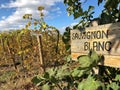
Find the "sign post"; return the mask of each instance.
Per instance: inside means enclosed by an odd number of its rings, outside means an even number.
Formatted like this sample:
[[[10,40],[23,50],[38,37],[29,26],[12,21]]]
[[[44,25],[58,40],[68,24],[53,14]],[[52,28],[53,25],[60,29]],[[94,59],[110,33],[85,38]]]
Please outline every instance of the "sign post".
[[[84,28],[86,29],[81,31],[79,30],[71,30],[71,49],[72,59],[75,60],[76,60],[78,56],[88,54],[89,50],[91,49],[95,50],[98,54],[100,54],[104,55],[105,58],[104,63],[105,66],[118,67],[120,67],[120,22],[118,23],[114,23],[102,25],[92,27]]]

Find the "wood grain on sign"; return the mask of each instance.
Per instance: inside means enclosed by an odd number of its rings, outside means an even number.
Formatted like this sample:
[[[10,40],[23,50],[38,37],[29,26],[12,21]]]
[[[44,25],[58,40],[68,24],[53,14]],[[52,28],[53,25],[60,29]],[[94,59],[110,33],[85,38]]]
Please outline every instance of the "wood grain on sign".
[[[71,52],[73,60],[76,60],[79,55],[84,55],[88,54],[89,50],[91,49],[95,50],[98,54],[100,54],[104,55],[105,59],[104,61],[104,65],[108,66],[119,67],[120,67],[120,22],[118,23],[114,23],[108,24],[92,27],[84,28],[86,29],[81,31],[79,30],[71,30]]]

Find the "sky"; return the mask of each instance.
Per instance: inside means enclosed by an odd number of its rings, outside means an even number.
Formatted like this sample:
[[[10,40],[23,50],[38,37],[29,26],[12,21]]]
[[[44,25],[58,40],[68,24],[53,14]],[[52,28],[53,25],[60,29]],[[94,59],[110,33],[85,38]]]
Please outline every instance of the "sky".
[[[39,18],[39,14],[38,9],[37,11],[38,6],[44,6],[45,8],[43,12],[45,16],[44,18],[47,24],[50,25],[55,26],[58,30],[59,28],[60,32],[64,32],[65,31],[65,27],[73,25],[79,22],[80,18],[79,18],[75,20],[73,16],[68,16],[66,9],[68,7],[62,2],[65,0],[0,0],[0,31],[4,31],[14,29],[19,29],[24,28],[26,23],[27,23],[27,20],[25,20],[21,17],[25,14],[32,14],[34,18]],[[97,1],[98,0],[87,0],[87,2],[82,4],[82,7],[85,9],[87,9],[89,5],[91,5],[95,6],[95,10],[94,17],[98,17],[103,9],[103,4],[101,4],[98,8]],[[86,0],[82,0],[83,3]]]

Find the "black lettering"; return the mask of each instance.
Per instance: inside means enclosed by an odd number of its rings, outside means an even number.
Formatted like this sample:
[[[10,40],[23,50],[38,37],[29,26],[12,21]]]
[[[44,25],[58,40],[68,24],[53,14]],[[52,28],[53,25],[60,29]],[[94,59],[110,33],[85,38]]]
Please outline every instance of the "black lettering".
[[[84,45],[84,49],[85,51],[90,50],[90,42],[85,42]]]
[[[101,38],[101,31],[97,31],[96,34],[96,38],[99,39]]]
[[[87,32],[87,39],[91,39],[89,38],[91,37],[90,32]]]
[[[102,32],[102,38],[101,36],[102,40],[104,37],[108,38],[108,29],[107,32],[103,31]]]
[[[97,43],[97,41],[94,41],[93,44],[93,50],[98,51],[99,51]]]
[[[111,45],[113,44],[109,41],[108,40],[105,44],[105,49],[106,51],[110,51],[111,49]]]
[[[93,32],[91,32],[91,39],[95,39],[96,38],[96,34],[95,31]]]
[[[78,39],[79,36],[78,33],[75,33],[75,39]]]
[[[101,48],[103,52],[104,50],[104,43],[106,42],[102,41],[104,42],[98,42],[99,51]]]
[[[86,39],[86,32],[82,32],[81,35],[81,39]]]
[[[76,39],[75,38],[75,33],[72,33],[72,40]]]
[[[108,31],[109,31],[108,29],[105,33],[105,31],[102,31],[98,30],[100,31],[96,31],[90,32],[92,31],[78,33],[73,33],[72,36],[72,40],[79,39],[99,39],[108,38]]]

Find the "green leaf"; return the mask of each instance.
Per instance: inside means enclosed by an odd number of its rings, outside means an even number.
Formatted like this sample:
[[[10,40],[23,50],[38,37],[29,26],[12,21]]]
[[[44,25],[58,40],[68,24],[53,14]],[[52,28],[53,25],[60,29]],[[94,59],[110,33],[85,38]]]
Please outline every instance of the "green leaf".
[[[102,83],[100,81],[96,81],[92,76],[90,76],[86,79],[83,79],[83,81],[79,83],[78,88],[78,90],[98,90],[98,87],[99,89],[101,85],[102,87]]]
[[[73,77],[81,77],[84,73],[85,75],[86,70],[78,69],[80,68],[75,68],[71,73]]]
[[[64,32],[63,36],[62,37],[63,42],[66,44],[70,41],[70,33],[68,32]]]
[[[99,57],[97,53],[93,50],[92,49],[88,55],[92,58],[91,59],[93,62],[96,61],[96,64],[99,60]]]
[[[116,81],[120,81],[120,74],[116,75],[115,79]]]
[[[44,78],[49,79],[49,74],[50,73],[46,72],[45,71]]]
[[[89,67],[92,63],[91,64],[92,61],[90,56],[86,55],[81,55],[83,56],[79,56],[78,58],[79,64],[80,62],[80,67],[84,68]]]
[[[43,79],[38,76],[37,76],[33,77],[33,79],[31,81],[36,84],[39,84]]]
[[[67,2],[67,0],[64,0],[64,4],[68,3]]]
[[[120,90],[120,89],[119,85],[114,82],[107,85],[107,90],[111,90],[109,89],[116,90]]]
[[[120,14],[118,13],[116,13],[115,16],[118,17],[119,17]]]
[[[71,45],[66,45],[65,47],[67,51],[70,51],[71,49],[71,47],[70,49]]]
[[[80,71],[80,69],[79,71],[76,67],[72,72],[72,76],[74,77],[78,76],[78,75]]]
[[[54,76],[51,76],[50,81],[51,79],[51,82],[56,84],[58,81]]]
[[[50,90],[50,86],[48,84],[44,84],[42,87],[42,90]]]
[[[88,12],[94,9],[94,6],[89,6]]]
[[[57,72],[56,77],[60,79],[61,79],[66,76],[70,74],[70,73],[67,69],[67,65],[63,65],[62,67],[57,70]]]
[[[101,2],[102,3],[103,0],[98,0],[98,4],[99,6]]]
[[[72,15],[74,15],[74,19],[76,19],[82,15],[82,12],[76,12]]]
[[[56,68],[54,69],[55,68],[51,68],[46,71],[49,73],[49,77],[54,76],[55,76],[57,69]]]
[[[72,61],[72,59],[71,55],[69,55],[65,57],[65,61],[66,59],[67,61],[68,62]]]

